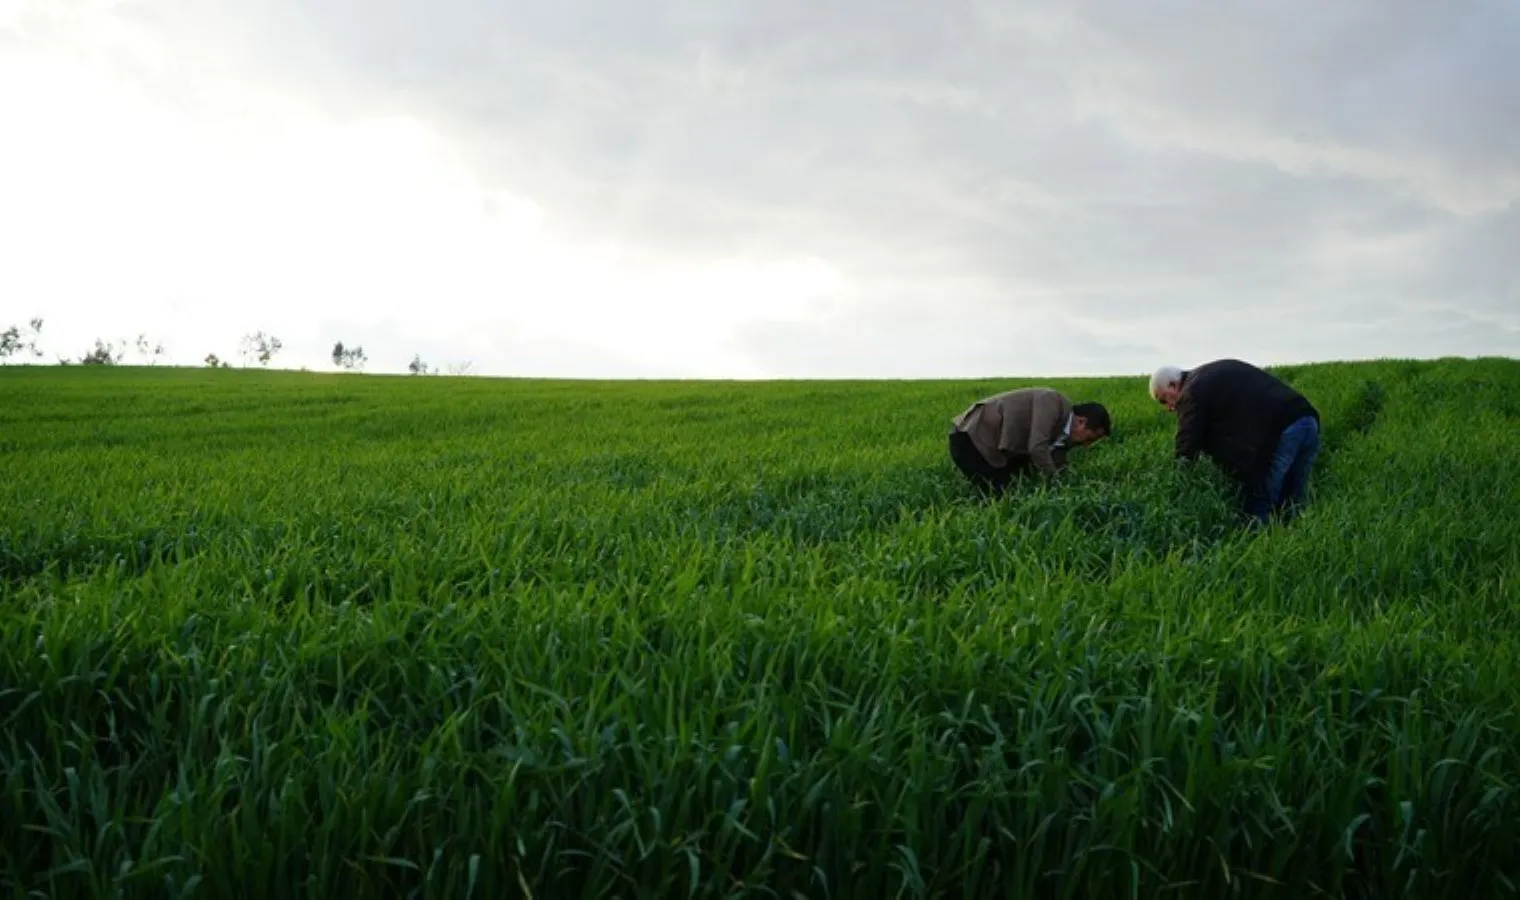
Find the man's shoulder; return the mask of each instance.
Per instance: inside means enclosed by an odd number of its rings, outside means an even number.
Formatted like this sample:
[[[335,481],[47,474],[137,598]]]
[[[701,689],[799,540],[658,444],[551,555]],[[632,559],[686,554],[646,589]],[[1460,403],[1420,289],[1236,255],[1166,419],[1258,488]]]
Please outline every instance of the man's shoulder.
[[[1027,401],[1035,399],[1046,393],[1049,389],[1036,386],[1023,387],[1005,390],[989,396],[984,402],[993,403],[1003,403]]]
[[[1028,386],[1005,392],[1002,396],[1023,399],[1057,399],[1063,401],[1067,399],[1064,394],[1052,388],[1041,386]]]
[[[1204,363],[1188,371],[1183,388],[1183,393],[1195,395],[1205,393],[1212,387],[1223,384],[1231,384],[1253,379],[1265,373],[1256,366],[1238,359],[1227,358]]]
[[[1233,358],[1223,358],[1204,363],[1194,368],[1190,373],[1190,380],[1201,376],[1205,378],[1233,374],[1258,373],[1264,371],[1249,362]]]
[[[1063,393],[1047,387],[1031,386],[1003,392],[991,399],[994,404],[1009,409],[1033,409],[1037,407],[1048,408],[1053,405],[1063,410],[1071,408],[1072,402]]]

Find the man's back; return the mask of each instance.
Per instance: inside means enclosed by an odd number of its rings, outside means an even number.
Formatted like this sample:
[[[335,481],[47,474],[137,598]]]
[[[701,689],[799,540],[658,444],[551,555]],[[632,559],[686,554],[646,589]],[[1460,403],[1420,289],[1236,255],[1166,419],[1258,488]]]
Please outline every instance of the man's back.
[[[1304,415],[1317,416],[1317,411],[1299,392],[1262,369],[1240,360],[1226,359],[1202,365],[1188,372],[1177,401],[1178,425],[1176,455],[1187,459],[1204,452],[1231,475],[1249,480],[1262,476],[1279,435],[1285,427]]]

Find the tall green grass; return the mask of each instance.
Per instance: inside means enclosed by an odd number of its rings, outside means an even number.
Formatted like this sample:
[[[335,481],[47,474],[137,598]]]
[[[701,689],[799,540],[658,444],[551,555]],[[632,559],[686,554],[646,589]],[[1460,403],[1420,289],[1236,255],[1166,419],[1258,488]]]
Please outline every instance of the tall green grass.
[[[1147,398],[1142,378],[1052,383],[1115,411],[1117,437],[1074,455],[1072,479],[1055,491],[1034,483],[998,503],[978,503],[946,458],[947,422],[971,400],[1019,382],[809,383],[580,383],[180,370],[0,368],[0,894],[18,897],[739,897],[1511,897],[1520,881],[1520,515],[1520,364],[1502,360],[1326,364],[1283,370],[1325,413],[1326,443],[1308,511],[1290,527],[1244,532],[1222,482],[1206,468],[1178,473],[1169,461],[1172,421]]]

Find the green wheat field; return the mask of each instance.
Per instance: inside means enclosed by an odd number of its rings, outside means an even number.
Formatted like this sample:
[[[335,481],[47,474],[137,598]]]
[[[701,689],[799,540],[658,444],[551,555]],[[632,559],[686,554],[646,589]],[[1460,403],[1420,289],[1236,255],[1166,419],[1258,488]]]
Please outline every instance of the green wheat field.
[[[4,897],[777,897],[1513,897],[1520,867],[1520,361],[1451,359],[1308,365],[1276,370],[1322,410],[1326,441],[1302,518],[1257,534],[1241,528],[1222,479],[1207,465],[1179,471],[1169,458],[1175,421],[1147,397],[1145,378],[886,382],[584,382],[116,367],[11,367],[0,370],[0,889]],[[1111,406],[1116,436],[1072,454],[1072,477],[1054,490],[1033,482],[998,502],[979,502],[946,455],[948,420],[982,395],[1032,382]]]

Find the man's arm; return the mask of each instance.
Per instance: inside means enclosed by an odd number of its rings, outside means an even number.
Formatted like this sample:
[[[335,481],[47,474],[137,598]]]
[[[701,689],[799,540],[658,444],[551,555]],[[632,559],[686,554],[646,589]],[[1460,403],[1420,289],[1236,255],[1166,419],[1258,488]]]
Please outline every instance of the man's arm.
[[[1027,450],[1034,464],[1040,471],[1049,476],[1058,476],[1061,467],[1056,460],[1052,451],[1053,436],[1060,426],[1063,414],[1060,401],[1054,394],[1047,394],[1037,399],[1031,412]]]
[[[1175,442],[1175,457],[1180,460],[1194,460],[1201,453],[1206,426],[1206,417],[1195,398],[1188,393],[1178,398],[1176,405],[1178,424]]]

